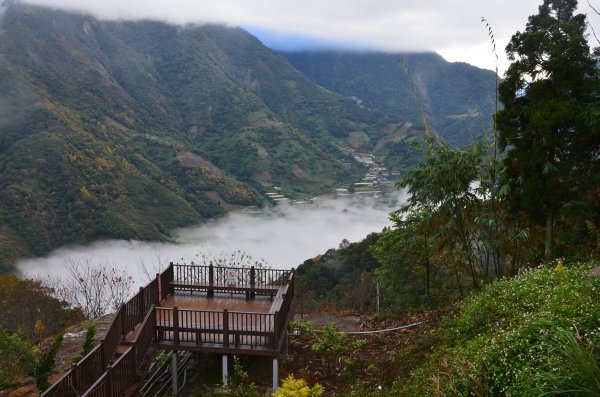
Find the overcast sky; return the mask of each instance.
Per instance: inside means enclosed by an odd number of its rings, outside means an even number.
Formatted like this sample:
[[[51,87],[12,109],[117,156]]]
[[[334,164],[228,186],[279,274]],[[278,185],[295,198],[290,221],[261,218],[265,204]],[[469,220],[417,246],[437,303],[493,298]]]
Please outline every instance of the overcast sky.
[[[26,0],[27,2],[71,10],[82,10],[104,19],[158,19],[178,24],[214,22],[246,27],[255,34],[267,45],[282,48],[297,48],[302,45],[319,46],[335,44],[344,48],[373,49],[392,51],[436,51],[450,61],[463,61],[488,69],[494,69],[495,62],[485,27],[479,20],[484,16],[491,24],[496,37],[501,72],[507,66],[503,50],[513,33],[524,28],[528,15],[535,14],[542,0],[303,0],[173,0],[166,1],[148,0]],[[580,11],[588,14],[594,27],[600,31],[600,18],[592,13],[586,0],[581,0]],[[600,9],[600,0],[589,0],[597,4]]]

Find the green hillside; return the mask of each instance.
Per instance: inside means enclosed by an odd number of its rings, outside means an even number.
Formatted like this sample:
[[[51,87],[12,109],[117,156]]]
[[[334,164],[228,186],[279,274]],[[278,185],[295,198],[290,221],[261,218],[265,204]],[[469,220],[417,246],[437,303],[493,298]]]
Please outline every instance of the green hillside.
[[[41,255],[62,244],[108,238],[165,239],[169,229],[216,216],[236,205],[261,205],[263,193],[278,185],[290,196],[312,195],[332,191],[337,185],[358,180],[364,172],[351,156],[354,150],[370,150],[395,125],[402,125],[403,120],[360,108],[354,101],[317,86],[245,31],[217,26],[178,27],[156,22],[105,22],[89,16],[12,3],[5,11],[0,34],[0,247],[4,268],[16,257],[30,254]],[[412,161],[412,148],[400,142],[393,153],[405,167]],[[358,135],[366,138],[358,142],[351,137]]]
[[[484,123],[491,130],[492,115],[495,108],[495,78],[493,72],[462,63],[450,63],[435,53],[401,53],[316,51],[282,53],[293,65],[318,84],[343,95],[354,97],[361,105],[392,115],[397,115],[422,125],[422,120],[415,94],[416,89],[423,103],[423,109],[433,129],[452,145],[463,146],[469,143],[473,137],[482,136]],[[405,71],[407,66],[411,76]]]

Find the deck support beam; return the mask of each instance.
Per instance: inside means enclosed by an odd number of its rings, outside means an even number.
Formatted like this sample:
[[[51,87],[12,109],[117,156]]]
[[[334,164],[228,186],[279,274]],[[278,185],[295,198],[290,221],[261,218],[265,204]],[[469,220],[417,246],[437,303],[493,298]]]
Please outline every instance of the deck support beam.
[[[225,388],[226,387],[228,386],[228,356],[224,354],[222,357],[222,382]]]
[[[177,397],[178,395],[178,369],[177,356],[177,352],[178,351],[174,350],[171,355],[172,361],[172,395],[173,397]]]
[[[289,334],[288,330],[286,330],[283,342],[282,351],[282,355],[285,357],[287,357],[289,348]]]
[[[273,391],[277,390],[278,386],[278,357],[274,357],[273,360]]]

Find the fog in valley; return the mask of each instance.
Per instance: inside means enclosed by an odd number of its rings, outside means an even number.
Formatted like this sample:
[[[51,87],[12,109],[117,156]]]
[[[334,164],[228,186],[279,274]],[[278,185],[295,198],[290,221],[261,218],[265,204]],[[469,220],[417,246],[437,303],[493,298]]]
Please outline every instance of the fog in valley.
[[[323,253],[331,248],[337,248],[344,238],[352,242],[360,241],[370,233],[381,231],[383,227],[390,225],[389,212],[399,208],[403,195],[399,194],[392,200],[388,200],[386,204],[377,203],[370,199],[343,199],[322,201],[312,205],[294,206],[279,206],[265,210],[262,214],[231,213],[222,218],[193,227],[176,230],[172,233],[174,242],[166,243],[114,240],[104,241],[82,246],[73,246],[57,249],[46,257],[21,260],[17,265],[23,276],[44,279],[49,276],[53,278],[66,276],[65,263],[86,263],[116,269],[119,274],[123,271],[134,278],[136,284],[140,285],[148,282],[148,277],[170,262],[206,264],[211,260],[233,256],[240,258],[240,252],[252,257],[252,262],[260,261],[274,268],[286,269],[297,266],[307,259]]]

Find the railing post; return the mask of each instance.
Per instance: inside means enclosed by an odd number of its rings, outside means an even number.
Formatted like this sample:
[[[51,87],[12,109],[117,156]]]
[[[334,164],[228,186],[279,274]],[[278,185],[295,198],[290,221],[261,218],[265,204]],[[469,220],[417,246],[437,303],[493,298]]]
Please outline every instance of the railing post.
[[[157,302],[154,303],[158,305],[162,300],[162,289],[160,273],[158,273],[156,274],[157,284]]]
[[[160,320],[163,320],[158,324],[162,327],[164,327],[165,323],[164,322],[164,315],[165,311],[164,310],[160,312],[155,308],[155,313],[154,320],[155,322],[154,327],[157,332],[155,333],[157,342],[165,339],[164,328],[158,329],[157,327],[156,318],[159,314],[160,316]]]
[[[80,395],[85,391],[80,391],[79,389],[77,373],[77,363],[72,363],[70,368],[71,372],[71,377],[72,385],[76,393],[76,395]]]
[[[256,275],[256,271],[254,266],[251,266],[250,273],[250,285],[252,289],[250,294],[250,298],[253,299],[255,298],[256,292],[255,294]]]
[[[172,283],[174,281],[175,281],[174,267],[174,263],[172,262],[170,262],[169,271],[170,276],[170,280],[166,280],[168,281],[168,285],[167,288],[170,294],[173,295],[174,295],[174,287]]]
[[[156,331],[156,317],[157,315],[156,310],[156,306],[152,306],[151,311],[152,311],[151,316],[151,326],[153,331],[152,334],[152,342],[155,342],[157,338]]]
[[[276,350],[279,346],[278,347],[279,335],[279,310],[277,310],[273,315],[273,325],[274,339],[273,346]]]
[[[138,366],[138,362],[137,364],[138,358],[138,345],[136,342],[133,346],[133,357],[132,364],[133,368],[131,368],[135,382],[139,381]]]
[[[223,315],[223,345],[226,349],[227,348],[229,347],[229,325],[228,310],[224,308]]]
[[[179,344],[179,324],[178,313],[178,309],[175,305],[175,307],[173,307],[172,317],[173,335],[173,340],[175,344]]]
[[[120,326],[121,330],[121,340],[125,340],[126,334],[126,330],[125,332],[126,326],[126,315],[125,304],[121,304],[119,311],[119,313],[121,316]]]
[[[212,286],[214,282],[214,267],[212,261],[209,265],[209,285]],[[207,292],[207,296],[209,297],[213,297],[214,295],[214,290],[211,288],[209,288]]]
[[[143,322],[145,315],[145,309],[144,305],[145,301],[144,297],[145,293],[145,289],[144,288],[140,286],[139,288],[138,299],[138,319],[137,323],[139,323]]]
[[[101,362],[101,367],[103,368],[105,367],[107,363],[106,352],[105,350],[106,348],[105,340],[103,339],[101,342],[100,350]]]
[[[112,367],[109,363],[106,368],[107,383],[108,385],[109,395],[112,396],[113,394],[113,382]]]

